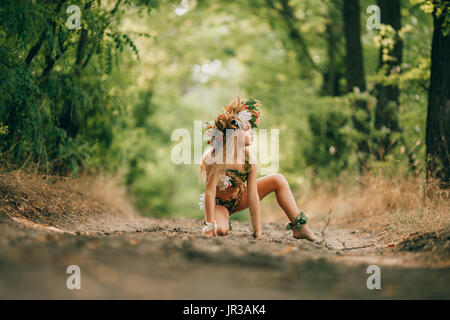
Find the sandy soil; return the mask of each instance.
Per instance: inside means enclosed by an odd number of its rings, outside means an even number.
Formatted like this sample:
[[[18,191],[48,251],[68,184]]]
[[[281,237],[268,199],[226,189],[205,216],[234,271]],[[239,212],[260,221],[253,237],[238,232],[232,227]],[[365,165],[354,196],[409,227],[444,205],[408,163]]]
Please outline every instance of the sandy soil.
[[[122,217],[102,213],[77,219],[72,217],[51,222],[48,218],[27,218],[0,210],[0,299],[63,299],[244,299],[293,299],[332,298],[357,299],[450,298],[450,270],[447,248],[433,253],[421,244],[419,250],[414,246],[415,240],[392,247],[378,246],[373,238],[345,230],[326,230],[326,243],[318,244],[292,238],[281,223],[263,224],[264,239],[258,240],[251,237],[251,224],[244,222],[231,221],[233,229],[228,236],[209,238],[199,234],[201,221],[188,219],[153,219],[136,216]],[[368,276],[366,269],[371,263],[381,267],[381,290],[368,290],[366,283]],[[68,265],[78,265],[81,270],[81,290],[69,290],[66,286]]]
[[[227,236],[210,238],[202,235],[200,231],[202,221],[182,218],[174,219],[145,218],[135,213],[126,194],[113,179],[89,176],[79,179],[46,176],[42,177],[21,172],[0,172],[0,299],[274,299],[299,299],[326,298],[361,299],[450,298],[450,229],[424,234],[414,234],[401,242],[393,244],[386,240],[385,234],[367,230],[347,230],[312,219],[311,227],[323,241],[319,244],[293,238],[290,231],[285,230],[285,223],[273,222],[263,224],[263,239],[259,240],[252,238],[250,222],[232,221],[232,230]],[[78,265],[81,271],[81,290],[69,290],[65,284],[70,275],[65,272],[69,265]],[[368,265],[378,265],[381,270],[381,289],[368,290],[367,285],[367,269]]]

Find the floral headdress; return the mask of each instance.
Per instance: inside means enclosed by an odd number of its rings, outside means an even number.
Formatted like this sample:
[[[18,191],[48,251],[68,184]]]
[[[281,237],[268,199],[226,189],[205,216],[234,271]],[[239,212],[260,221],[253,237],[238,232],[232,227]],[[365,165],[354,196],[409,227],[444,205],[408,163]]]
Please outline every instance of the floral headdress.
[[[251,128],[255,128],[259,122],[260,118],[260,112],[257,108],[261,105],[259,100],[252,99],[248,99],[244,101],[241,100],[238,94],[237,94],[230,103],[224,107],[221,114],[216,118],[214,122],[210,121],[203,126],[203,130],[207,133],[209,137],[208,144],[216,145],[216,143],[222,145],[225,137],[226,129],[239,129],[243,127],[245,122],[248,122],[251,126]]]

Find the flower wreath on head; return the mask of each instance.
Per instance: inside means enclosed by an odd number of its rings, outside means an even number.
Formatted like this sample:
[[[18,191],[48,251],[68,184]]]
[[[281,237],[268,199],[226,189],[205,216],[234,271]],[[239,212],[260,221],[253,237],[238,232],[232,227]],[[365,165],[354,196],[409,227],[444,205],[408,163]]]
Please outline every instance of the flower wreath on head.
[[[218,116],[214,122],[210,121],[206,123],[203,127],[204,132],[209,136],[208,143],[216,148],[223,145],[225,138],[226,129],[239,129],[243,127],[243,123],[250,122],[251,128],[255,128],[259,122],[261,114],[258,108],[261,105],[259,100],[252,99],[248,99],[242,102],[237,94],[230,104],[224,107],[222,113]]]

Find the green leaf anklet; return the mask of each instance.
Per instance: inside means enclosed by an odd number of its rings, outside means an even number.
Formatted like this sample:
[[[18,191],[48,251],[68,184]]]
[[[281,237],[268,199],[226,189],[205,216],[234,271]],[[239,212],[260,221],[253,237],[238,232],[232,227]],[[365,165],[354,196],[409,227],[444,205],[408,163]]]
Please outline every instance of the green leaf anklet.
[[[299,216],[298,216],[294,219],[294,223],[288,223],[286,229],[289,230],[293,230],[295,226],[298,229],[296,230],[301,230],[302,226],[307,223],[308,218],[303,211],[301,211]]]

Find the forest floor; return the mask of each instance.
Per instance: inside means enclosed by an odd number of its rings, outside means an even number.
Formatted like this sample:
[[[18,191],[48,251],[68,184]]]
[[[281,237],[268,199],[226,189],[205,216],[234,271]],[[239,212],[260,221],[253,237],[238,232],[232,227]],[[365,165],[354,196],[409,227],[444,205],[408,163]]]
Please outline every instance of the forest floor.
[[[48,179],[42,180],[28,175],[16,173],[0,173],[0,299],[316,299],[450,299],[450,228],[423,234],[413,234],[398,243],[388,244],[377,235],[366,231],[349,230],[328,225],[311,225],[314,232],[323,240],[320,244],[294,239],[283,223],[263,223],[263,240],[251,238],[251,223],[232,221],[232,229],[227,236],[208,238],[199,232],[202,221],[184,218],[162,219],[141,217],[117,202],[114,194],[102,201],[85,187],[70,182]],[[81,290],[69,290],[66,286],[67,275],[66,270],[69,265],[78,265],[81,271]],[[381,271],[381,289],[368,290],[368,265],[378,265]]]

